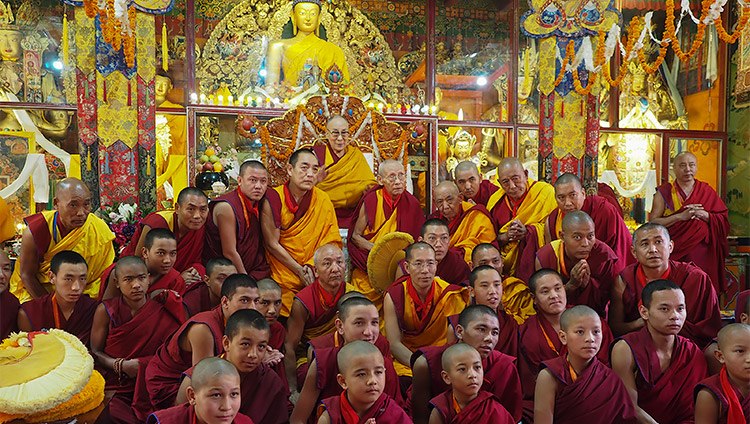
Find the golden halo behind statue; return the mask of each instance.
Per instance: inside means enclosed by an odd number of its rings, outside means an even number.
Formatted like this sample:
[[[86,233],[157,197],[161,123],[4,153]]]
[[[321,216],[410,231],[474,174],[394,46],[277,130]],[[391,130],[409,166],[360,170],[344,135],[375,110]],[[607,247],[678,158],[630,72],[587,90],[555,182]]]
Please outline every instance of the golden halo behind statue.
[[[368,275],[371,286],[377,291],[382,294],[394,283],[399,261],[405,257],[405,248],[414,243],[414,239],[410,234],[402,232],[393,232],[382,237],[375,243],[368,256],[367,265]]]

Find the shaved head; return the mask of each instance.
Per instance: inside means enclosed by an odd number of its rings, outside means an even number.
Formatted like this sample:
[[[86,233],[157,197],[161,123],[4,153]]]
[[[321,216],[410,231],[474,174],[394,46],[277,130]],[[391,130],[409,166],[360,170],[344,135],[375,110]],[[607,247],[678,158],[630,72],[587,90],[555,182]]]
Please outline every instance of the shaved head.
[[[467,329],[471,323],[481,317],[485,316],[491,316],[498,320],[498,315],[493,309],[488,306],[484,305],[470,305],[463,310],[459,315],[458,324]]]
[[[258,290],[261,292],[270,291],[276,291],[282,294],[282,290],[279,284],[274,280],[270,278],[264,278],[257,281]]]
[[[86,197],[90,197],[90,193],[88,187],[80,180],[73,177],[69,177],[64,179],[57,183],[55,191],[55,197],[58,198],[64,196],[68,196],[72,193],[80,194]]]
[[[675,176],[675,180],[680,184],[690,186],[695,181],[695,177],[698,170],[697,158],[693,153],[687,152],[682,152],[675,157],[673,161],[673,166],[672,168]]]
[[[91,196],[88,187],[79,179],[70,177],[64,179],[57,184],[53,206],[58,212],[59,223],[63,230],[69,231],[83,226],[86,221],[91,210]]]
[[[148,272],[147,266],[145,262],[141,257],[133,255],[129,255],[131,256],[126,256],[119,258],[115,265],[114,272],[114,277],[117,278],[118,276],[118,271],[119,271],[128,266],[135,265],[142,266],[145,271]]]
[[[333,256],[337,256],[340,254],[343,258],[343,253],[341,249],[337,246],[329,243],[320,247],[315,251],[313,259],[313,264],[317,267],[321,266],[321,261],[325,258]]]
[[[455,357],[461,354],[472,351],[476,353],[478,357],[481,357],[476,349],[470,345],[465,343],[457,343],[447,348],[443,353],[441,361],[442,369],[447,372],[455,361]]]
[[[514,157],[507,157],[502,159],[498,165],[498,173],[504,170],[511,169],[516,168],[514,169],[519,169],[523,170],[523,164],[518,158]]]
[[[507,157],[501,161],[497,168],[497,179],[500,185],[508,196],[515,201],[521,200],[526,192],[528,181],[528,175],[519,159],[512,157]]]
[[[591,226],[595,225],[592,219],[586,212],[576,210],[566,213],[562,220],[562,227],[563,231],[571,231],[573,226],[584,224],[590,224]]]
[[[387,159],[380,164],[378,171],[379,176],[383,177],[387,175],[389,171],[394,170],[399,170],[403,171],[404,169],[402,162],[392,159]]]
[[[210,357],[202,360],[195,366],[191,378],[191,386],[193,390],[198,391],[218,377],[233,377],[239,380],[239,373],[233,364],[226,360],[218,357]]]
[[[573,183],[576,188],[581,189],[582,187],[581,180],[577,175],[570,173],[565,173],[559,176],[554,185],[556,189],[560,186]]]
[[[697,161],[697,157],[692,153],[687,151],[679,153],[674,159],[673,161],[676,165],[679,161],[692,159]]]
[[[405,258],[408,262],[417,251],[430,251],[435,252],[434,248],[426,242],[416,242],[406,248],[406,253]]]
[[[479,177],[479,171],[475,163],[471,161],[462,161],[455,168],[454,172],[457,176],[460,173],[471,173]]]
[[[443,181],[434,190],[433,200],[436,208],[442,218],[449,222],[453,221],[458,216],[461,211],[462,198],[461,198],[459,190],[455,183],[448,181]]]
[[[743,338],[745,340],[750,340],[750,325],[742,323],[733,323],[724,327],[719,331],[717,339],[719,349],[721,350],[728,346],[730,346],[733,340],[739,337]]]
[[[438,184],[434,190],[435,197],[442,195],[458,195],[459,193],[458,187],[451,181],[444,181]]]
[[[354,363],[354,358],[366,355],[379,354],[382,358],[382,354],[380,351],[374,344],[361,340],[356,340],[345,344],[337,354],[337,362],[340,374],[346,374],[347,371],[350,365]]]
[[[666,243],[667,243],[671,240],[669,232],[667,228],[663,225],[651,222],[646,222],[648,223],[643,224],[636,229],[633,234],[633,246],[637,246],[638,239],[643,233],[652,230],[656,230],[660,231],[663,236]]]
[[[598,314],[591,308],[585,305],[579,305],[566,309],[562,314],[560,320],[560,329],[566,332],[572,322],[577,319],[583,317],[594,317],[601,320]]]
[[[375,307],[375,304],[362,293],[355,292],[359,294],[357,295],[350,296],[342,301],[339,301],[338,314],[339,318],[343,323],[349,315],[352,309],[359,306],[370,306]]]

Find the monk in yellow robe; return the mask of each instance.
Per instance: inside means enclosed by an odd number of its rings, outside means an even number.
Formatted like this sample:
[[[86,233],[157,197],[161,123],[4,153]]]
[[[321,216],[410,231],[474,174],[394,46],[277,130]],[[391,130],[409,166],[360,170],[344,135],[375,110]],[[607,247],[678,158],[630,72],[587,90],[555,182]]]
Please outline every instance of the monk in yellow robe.
[[[337,315],[337,305],[342,296],[354,288],[344,282],[346,267],[344,255],[340,248],[331,244],[320,247],[314,254],[314,271],[316,278],[315,282],[301,290],[295,297],[287,323],[287,331],[285,339],[285,350],[284,363],[290,391],[294,393],[298,389],[297,378],[297,367],[307,363],[308,341],[335,331],[334,321]],[[299,372],[303,377],[306,373],[307,365],[304,372]]]
[[[272,279],[282,286],[282,316],[289,316],[294,296],[304,287],[313,284],[315,278],[312,266],[314,253],[321,246],[328,244],[343,246],[336,219],[334,207],[326,193],[314,186],[315,177],[319,169],[318,158],[311,149],[300,149],[291,154],[287,168],[289,181],[283,185],[267,190],[265,200],[262,207],[261,224],[267,261],[270,266]]]
[[[270,44],[268,48],[266,64],[266,85],[272,85],[286,80],[293,86],[301,85],[299,78],[300,74],[317,65],[322,72],[326,72],[333,64],[337,65],[341,73],[339,81],[349,81],[349,73],[345,56],[341,48],[327,41],[320,39],[317,35],[320,23],[321,10],[322,6],[320,0],[294,0],[292,6],[292,14],[291,19],[295,33],[294,38],[278,40]]]
[[[526,282],[534,270],[534,265],[536,250],[544,245],[544,222],[547,217],[557,206],[553,187],[549,183],[528,179],[528,173],[517,158],[509,157],[501,161],[497,169],[497,177],[500,187],[489,199],[487,206],[499,231],[497,237],[504,260],[504,275],[513,275]]]
[[[27,226],[23,233],[21,249],[17,265],[11,277],[10,286],[11,291],[21,303],[53,292],[55,287],[49,282],[50,261],[56,253],[67,250],[75,251],[83,256],[88,266],[86,286],[83,292],[93,298],[97,298],[99,294],[101,273],[114,261],[114,250],[112,242],[114,235],[105,222],[91,213],[91,200],[89,190],[83,182],[75,178],[67,178],[58,183],[53,203],[55,210],[38,213],[25,218]]]
[[[482,243],[492,243],[496,237],[495,228],[489,213],[485,207],[480,204],[476,205],[462,200],[459,190],[455,183],[448,181],[444,181],[435,188],[433,195],[434,202],[437,210],[428,218],[440,218],[448,225],[450,233],[450,248],[459,249],[467,265],[471,260],[473,248]]]
[[[355,212],[355,219],[349,229],[347,248],[353,265],[351,284],[375,303],[380,311],[382,307],[382,294],[374,289],[370,284],[367,271],[367,262],[370,251],[376,242],[382,237],[396,231],[411,234],[415,241],[419,236],[422,225],[425,221],[418,199],[406,190],[406,174],[402,163],[394,160],[387,160],[382,162],[378,170],[378,186],[371,188],[362,198]]]
[[[327,143],[314,146],[313,150],[319,158],[320,169],[316,178],[316,187],[326,192],[329,196],[335,208],[338,221],[339,228],[348,228],[356,207],[362,197],[367,190],[377,184],[371,168],[361,151],[357,147],[355,143],[349,144],[349,124],[346,118],[340,115],[333,115],[328,120],[326,126],[326,133]]]
[[[15,233],[15,229],[12,215],[8,206],[4,199],[0,197],[0,244],[14,237]]]
[[[447,318],[460,312],[470,303],[468,288],[449,284],[435,276],[437,271],[437,261],[433,247],[424,242],[416,242],[406,249],[406,268],[409,275],[406,279],[392,285],[385,296],[384,303],[384,313],[386,336],[390,344],[394,365],[398,375],[411,377],[410,361],[413,353],[419,349],[429,346],[443,346],[447,339]]]

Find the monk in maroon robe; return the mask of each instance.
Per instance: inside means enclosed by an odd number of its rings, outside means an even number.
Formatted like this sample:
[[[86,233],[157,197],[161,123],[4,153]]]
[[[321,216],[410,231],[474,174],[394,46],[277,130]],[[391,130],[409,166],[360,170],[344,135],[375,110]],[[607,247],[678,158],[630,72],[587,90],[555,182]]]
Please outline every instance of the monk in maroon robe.
[[[282,299],[282,290],[279,284],[269,278],[265,278],[258,281],[259,300],[257,308],[258,312],[264,316],[270,327],[270,333],[268,344],[270,348],[269,353],[266,355],[267,365],[280,376],[287,391],[288,391],[288,384],[284,364],[282,357],[285,349],[284,344],[286,336],[286,328],[278,320],[281,311]],[[274,356],[278,357],[278,361]]]
[[[248,416],[256,422],[267,424],[280,424],[288,422],[288,409],[287,390],[281,377],[265,364],[270,327],[264,317],[256,310],[240,310],[228,318],[222,342],[225,352],[222,356],[235,366],[240,374],[241,380],[240,388],[242,401],[239,412]],[[194,367],[186,371],[176,400],[179,403],[187,400],[187,388],[192,382]]]
[[[675,179],[674,183],[665,183],[657,188],[649,218],[651,222],[663,225],[669,229],[670,236],[675,243],[672,258],[678,261],[693,262],[709,275],[716,291],[720,293],[727,290],[724,259],[728,254],[728,245],[727,238],[729,230],[728,210],[726,205],[711,186],[704,182],[695,179],[697,168],[697,158],[692,153],[684,152],[674,158],[673,165]]]
[[[487,206],[489,199],[499,188],[496,184],[488,180],[482,179],[476,164],[470,161],[463,161],[457,165],[454,171],[455,175],[455,182],[460,191],[464,201],[471,202],[478,205]]]
[[[233,417],[232,424],[254,424],[253,420],[239,412],[241,397],[232,394],[240,391],[240,376],[234,365],[222,358],[205,358],[195,368],[192,377],[191,385],[187,390],[187,395],[189,402],[153,413],[148,417],[147,424],[184,424],[188,423],[203,424],[216,421],[216,417],[229,415]],[[226,401],[217,402],[213,397],[214,393]],[[203,417],[212,417],[211,419]]]
[[[510,414],[493,394],[482,389],[481,382],[487,380],[483,371],[482,361],[478,351],[466,343],[458,343],[447,348],[441,358],[442,378],[446,384],[450,385],[450,389],[435,397],[430,401],[430,405],[433,409],[430,414],[429,423],[441,423],[514,423],[518,422]]]
[[[156,228],[164,228],[173,232],[177,240],[177,256],[173,267],[181,273],[185,281],[190,284],[200,281],[205,270],[201,264],[204,240],[205,226],[208,214],[208,199],[204,192],[194,187],[187,187],[178,194],[174,212],[170,211],[153,212],[141,220],[129,243],[122,252],[120,256],[136,255],[141,252],[145,242],[145,238],[149,231]]]
[[[560,329],[560,318],[567,306],[566,292],[561,277],[556,271],[549,269],[542,269],[535,272],[529,280],[529,287],[534,296],[534,303],[537,310],[537,314],[527,319],[519,328],[519,371],[523,392],[524,419],[533,420],[533,405],[537,374],[540,369],[542,362],[567,355],[567,348],[557,336]],[[613,338],[608,326],[602,321],[603,344],[608,346]],[[598,359],[605,364],[609,363],[608,352],[604,349],[597,354]]]
[[[685,320],[685,297],[679,286],[668,280],[655,280],[646,285],[642,293],[642,303],[638,308],[646,324],[641,330],[627,334],[615,341],[611,348],[612,368],[620,377],[630,393],[640,419],[652,419],[660,423],[674,423],[693,422],[693,389],[697,383],[707,376],[706,362],[698,347],[688,339],[678,335]],[[660,358],[670,358],[665,370]]]
[[[183,301],[188,311],[189,316],[202,312],[207,311],[219,306],[221,298],[221,289],[224,281],[231,275],[237,273],[237,269],[229,259],[223,257],[211,259],[206,263],[206,272],[203,277],[203,281],[191,284],[185,291],[182,296]]]
[[[393,424],[410,423],[411,419],[407,413],[386,393],[382,393],[371,407],[365,411],[365,412],[360,418],[349,402],[344,392],[338,396],[334,396],[321,400],[321,406],[328,415],[330,424],[366,423],[368,419],[375,419],[378,424]],[[356,415],[357,421],[353,420]]]
[[[456,328],[461,343],[465,343],[475,348],[480,353],[484,375],[482,389],[494,395],[518,423],[521,419],[522,413],[521,401],[522,397],[520,381],[516,367],[516,358],[494,350],[497,340],[495,335],[499,330],[497,316],[491,308],[483,305],[474,305],[466,308],[459,316],[459,323]],[[449,388],[438,371],[442,369],[441,362],[444,353],[452,345],[424,347],[412,355],[412,370],[413,374],[412,399],[413,415],[416,423],[426,423],[429,417],[428,400]]]
[[[584,211],[571,211],[566,214],[562,221],[561,239],[553,241],[537,251],[536,269],[546,268],[555,269],[563,276],[569,305],[587,305],[594,309],[602,316],[606,316],[606,307],[609,302],[611,288],[623,266],[624,261],[618,259],[614,252],[604,243],[596,238],[594,222]]]
[[[544,361],[536,382],[534,420],[536,424],[592,422],[637,424],[637,420],[632,401],[620,378],[614,372],[599,361],[596,356],[602,347],[602,321],[596,311],[586,305],[579,305],[568,309],[563,313],[560,323],[561,329],[557,336],[567,348],[566,356]]]
[[[614,190],[608,184],[604,183],[598,183],[597,186],[598,192],[598,196],[602,197],[612,205],[618,212],[619,216],[625,216],[621,205],[619,204],[618,197]]]
[[[665,228],[658,224],[648,223],[641,226],[634,234],[635,242],[634,253],[638,262],[627,267],[620,273],[620,278],[616,281],[613,292],[610,320],[617,334],[623,334],[639,329],[645,324],[639,313],[642,288],[649,282],[658,279],[667,279],[676,283],[684,291],[687,309],[687,318],[679,335],[689,338],[703,350],[717,334],[722,325],[718,297],[707,274],[691,263],[677,262],[670,259],[670,252],[673,242],[669,240],[669,234]]]
[[[157,351],[154,357],[149,363],[146,370],[147,385],[150,399],[155,410],[161,409],[174,405],[182,373],[202,359],[223,353],[224,348],[221,342],[224,331],[225,320],[237,310],[253,308],[257,304],[258,292],[256,281],[244,274],[235,274],[226,279],[222,287],[221,305],[209,311],[196,314],[178,328]]]
[[[266,169],[260,161],[250,160],[242,163],[238,174],[238,189],[214,199],[209,204],[209,213],[206,223],[205,242],[203,250],[203,261],[224,257],[232,261],[239,272],[248,274],[257,280],[270,276],[270,267],[266,261],[259,218],[258,204],[264,196],[268,185],[268,177]]]
[[[451,284],[464,285],[468,282],[469,275],[471,271],[464,259],[464,252],[462,249],[450,246],[450,230],[448,225],[442,220],[438,218],[430,218],[422,226],[421,234],[417,241],[422,241],[431,245],[435,251],[437,263],[437,277]],[[399,262],[400,267],[397,271],[396,276],[397,280],[407,274],[405,266],[405,258]]]
[[[122,295],[104,301],[98,306],[92,325],[91,349],[98,364],[105,370],[106,390],[117,391],[108,405],[112,422],[133,423],[142,423],[151,411],[151,405],[146,387],[145,376],[146,366],[156,351],[173,331],[177,329],[186,317],[181,302],[173,293],[167,291],[162,294],[164,304],[147,297],[146,290],[148,283],[148,271],[143,259],[133,256],[125,256],[118,261],[113,282]]]
[[[11,272],[11,263],[7,255],[4,251],[0,251],[0,340],[4,340],[12,332],[17,332],[17,321],[20,304],[18,300],[8,289]]]
[[[631,234],[623,219],[622,210],[618,210],[607,198],[594,195],[587,197],[579,178],[575,174],[566,173],[557,178],[555,185],[555,197],[558,207],[550,213],[545,222],[545,239],[546,243],[557,240],[562,227],[562,219],[566,213],[577,210],[587,213],[593,220],[596,232],[596,239],[607,245],[614,252],[616,257],[621,259],[622,266],[633,263],[635,259],[630,252],[632,241]]]
[[[18,312],[18,329],[25,332],[38,331],[43,329],[56,328],[64,330],[78,337],[88,347],[92,323],[98,302],[83,293],[85,288],[88,268],[84,259],[80,254],[72,251],[63,251],[56,254],[50,262],[50,268],[49,279],[55,288],[55,292],[31,300],[22,304]]]

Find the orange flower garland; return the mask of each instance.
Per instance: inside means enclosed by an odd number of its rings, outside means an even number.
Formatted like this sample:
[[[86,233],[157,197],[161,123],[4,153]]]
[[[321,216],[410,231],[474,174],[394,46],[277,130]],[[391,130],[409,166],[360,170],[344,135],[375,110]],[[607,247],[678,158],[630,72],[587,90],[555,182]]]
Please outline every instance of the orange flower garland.
[[[727,43],[731,44],[735,43],[740,36],[743,30],[750,19],[750,7],[743,7],[742,13],[735,29],[732,35],[728,34],[723,26],[721,16],[720,14],[714,21],[718,36],[723,41]]]
[[[631,54],[637,40],[640,29],[640,20],[635,16],[631,21],[628,31],[625,51],[625,55],[621,57],[621,63],[619,69],[619,74],[617,78],[613,80],[610,73],[609,61],[602,66],[605,79],[610,86],[619,86],[627,72],[627,59]],[[600,33],[600,37],[604,37],[604,35]]]
[[[128,67],[133,67],[135,64],[135,55],[136,37],[135,33],[136,21],[136,10],[133,3],[128,6],[129,31],[122,26],[122,22],[116,18],[114,10],[114,4],[115,0],[106,0],[106,5],[105,9],[99,9],[96,0],[83,0],[86,16],[94,19],[98,14],[104,41],[112,45],[115,51],[123,50]]]
[[[711,0],[702,0],[702,10],[698,25],[696,37],[693,41],[690,50],[687,52],[683,52],[679,45],[679,41],[676,36],[676,31],[674,23],[675,18],[674,13],[674,0],[667,0],[667,16],[665,24],[665,34],[669,34],[672,38],[671,42],[674,52],[681,61],[685,62],[698,51],[702,44],[705,36],[705,31],[706,25],[703,21],[708,14],[710,7],[714,1]]]
[[[574,41],[570,40],[566,47],[566,51],[565,56],[562,61],[561,70],[558,76],[554,82],[554,86],[556,87],[561,83],[564,76],[566,72],[566,66],[568,62],[572,63],[574,59],[575,55],[574,46]]]

